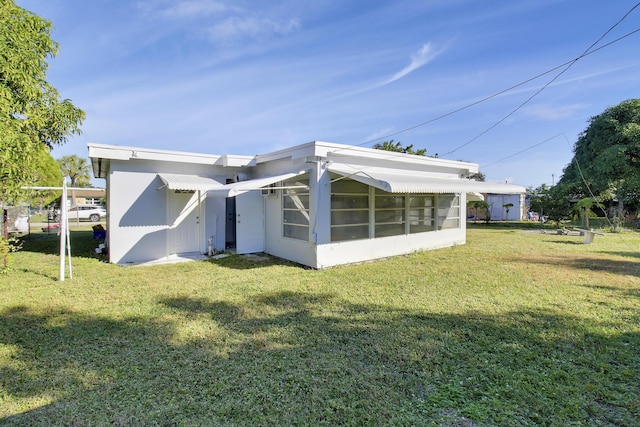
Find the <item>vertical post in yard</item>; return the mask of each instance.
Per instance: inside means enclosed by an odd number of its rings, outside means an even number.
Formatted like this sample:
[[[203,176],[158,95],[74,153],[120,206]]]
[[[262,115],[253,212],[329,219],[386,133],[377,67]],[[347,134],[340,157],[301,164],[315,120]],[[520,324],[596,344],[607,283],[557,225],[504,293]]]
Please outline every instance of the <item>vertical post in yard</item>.
[[[60,272],[60,281],[65,281],[65,260],[67,237],[67,209],[66,205],[67,197],[66,176],[63,180],[62,193],[60,205]]]
[[[7,242],[8,240],[8,211],[7,209],[3,209],[3,217],[2,215],[3,223],[3,237]],[[3,261],[4,265],[5,270],[8,266],[8,255],[6,254],[5,253]]]
[[[66,220],[67,221],[66,228],[67,229],[66,234],[66,238],[67,254],[68,258],[69,274],[69,278],[72,279],[73,275],[72,271],[71,250],[70,237],[70,233],[68,223],[68,216]]]

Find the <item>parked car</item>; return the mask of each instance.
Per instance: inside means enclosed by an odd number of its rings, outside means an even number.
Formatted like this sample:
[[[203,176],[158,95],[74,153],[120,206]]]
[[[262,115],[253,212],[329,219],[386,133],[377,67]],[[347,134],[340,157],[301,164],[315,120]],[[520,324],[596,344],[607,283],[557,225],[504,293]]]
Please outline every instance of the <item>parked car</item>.
[[[107,212],[105,208],[101,206],[85,205],[80,205],[71,207],[68,212],[68,220],[89,220],[93,222],[96,222],[103,218],[107,217]]]

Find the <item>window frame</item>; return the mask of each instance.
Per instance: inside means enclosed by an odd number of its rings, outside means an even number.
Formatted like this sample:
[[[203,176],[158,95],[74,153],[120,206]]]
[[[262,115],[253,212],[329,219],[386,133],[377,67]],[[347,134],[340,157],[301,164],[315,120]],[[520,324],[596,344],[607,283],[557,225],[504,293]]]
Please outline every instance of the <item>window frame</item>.
[[[308,189],[290,188],[292,189],[284,188],[280,190],[281,196],[281,201],[280,205],[281,211],[281,223],[282,227],[281,234],[283,238],[309,242],[310,238],[310,193],[309,186],[310,174],[307,173],[281,182],[279,186],[284,187],[291,186],[306,185]],[[297,213],[306,218],[306,224],[294,222],[286,222],[287,212]],[[293,200],[294,197],[298,199],[298,204],[294,201],[288,204],[286,200]],[[299,197],[304,195],[303,199],[306,199],[306,205]],[[287,230],[294,231],[298,231],[287,234]],[[295,217],[300,217],[296,214]]]
[[[390,193],[349,178],[331,176],[330,232],[330,242],[372,239],[386,237],[435,232],[450,229],[461,229],[461,193]],[[368,211],[368,222],[336,224],[334,213],[350,211],[359,212]],[[362,208],[334,207],[334,196],[341,197],[364,197],[368,195],[368,208]],[[342,192],[334,190],[334,183],[346,180],[368,187],[368,192]],[[348,237],[335,238],[334,230],[352,227],[368,228],[368,236]],[[402,199],[402,203],[386,206],[378,201],[386,198]],[[379,214],[386,212],[396,212],[398,219],[385,221]],[[417,206],[412,206],[412,201],[418,199],[425,200]],[[449,215],[457,209],[457,215]],[[385,227],[392,232],[384,232]],[[422,216],[422,219],[411,219]],[[394,230],[394,226],[400,226]],[[450,199],[450,203],[445,202]]]

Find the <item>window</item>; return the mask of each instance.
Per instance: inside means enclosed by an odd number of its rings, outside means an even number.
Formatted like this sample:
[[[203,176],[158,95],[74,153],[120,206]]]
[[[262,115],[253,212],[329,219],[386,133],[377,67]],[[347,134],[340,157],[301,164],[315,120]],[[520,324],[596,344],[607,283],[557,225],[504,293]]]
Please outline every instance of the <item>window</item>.
[[[100,206],[101,204],[101,199],[99,198],[95,198],[87,197],[89,198],[85,198],[85,202],[83,202],[87,205],[93,205]]]
[[[458,195],[448,194],[444,194],[438,196],[438,230],[446,229],[459,228],[460,224],[460,200]]]
[[[276,183],[272,183],[274,184],[270,184],[262,189],[260,193],[264,196],[271,196],[276,194],[275,187],[276,189]]]
[[[283,236],[290,238],[307,241],[309,240],[309,192],[308,188],[309,182],[309,174],[283,182],[284,187],[282,201],[283,223]],[[287,187],[307,187],[305,188],[285,188]]]
[[[382,237],[402,234],[406,234],[405,227],[406,222],[405,217],[405,196],[388,193],[376,188],[375,194],[374,237]]]
[[[339,179],[331,184],[331,241],[336,241],[362,239],[369,238],[369,186],[350,179]]]
[[[332,174],[331,197],[331,241],[355,240],[435,231],[460,227],[460,197],[455,194],[397,194],[375,189],[357,181]]]
[[[435,195],[412,195],[410,198],[408,214],[409,220],[409,233],[415,233],[426,232],[435,230],[434,219],[434,203]]]

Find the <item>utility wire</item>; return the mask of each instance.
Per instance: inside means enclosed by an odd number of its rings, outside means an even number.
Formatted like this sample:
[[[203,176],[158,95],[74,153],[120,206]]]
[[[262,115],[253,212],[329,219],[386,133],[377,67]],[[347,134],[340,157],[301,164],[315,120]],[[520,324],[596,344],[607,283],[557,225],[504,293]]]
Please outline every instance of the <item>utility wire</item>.
[[[563,132],[558,134],[543,141],[528,147],[520,151],[498,160],[492,162],[485,165],[481,165],[480,169],[483,170],[493,165],[501,162],[508,159],[516,156],[537,147],[556,138],[560,136],[564,136]]]
[[[576,155],[574,154],[573,162],[574,162],[576,166],[582,181],[586,188],[591,199],[595,201],[596,203],[600,203],[599,198],[595,196],[585,177]],[[627,240],[622,237],[622,235],[618,234],[618,239],[630,249],[635,251],[636,249],[631,246]],[[604,210],[606,220],[609,225],[612,229],[615,228],[610,218],[607,210]],[[567,137],[562,133],[568,145],[571,146],[571,145]]]
[[[501,123],[523,106],[539,93],[547,87],[571,67],[574,63],[583,58],[597,52],[639,32],[640,32],[640,27],[615,39],[601,46],[594,48],[597,43],[598,43],[640,5],[640,2],[635,5],[615,24],[611,27],[595,42],[578,57],[561,64],[512,86],[451,111],[441,115],[393,133],[388,134],[384,136],[368,140],[358,144],[353,144],[356,146],[362,146],[367,145],[390,138],[453,115],[506,93],[555,71],[564,67],[567,67],[557,75],[541,89],[508,115],[473,139],[459,147],[445,154],[450,154],[469,144]],[[489,166],[522,153],[538,146],[558,136],[558,135],[544,141],[515,154],[489,164]],[[332,152],[338,152],[344,149],[337,149]]]
[[[452,154],[475,141],[499,125],[527,104],[566,72],[578,61],[589,54],[596,45],[610,32],[632,13],[640,4],[640,3],[637,3],[621,18],[593,43],[580,55],[566,64],[566,66],[550,80],[523,102],[510,112],[492,125],[468,141],[443,155],[446,156]]]
[[[404,133],[445,118],[470,108],[506,93],[557,70],[585,57],[597,52],[630,36],[640,31],[640,27],[612,41],[581,55],[577,58],[571,60],[550,69],[535,76],[495,93],[465,105],[461,107],[441,115],[392,133],[356,144],[356,146],[362,146],[374,143]],[[636,7],[640,4],[639,2]]]

